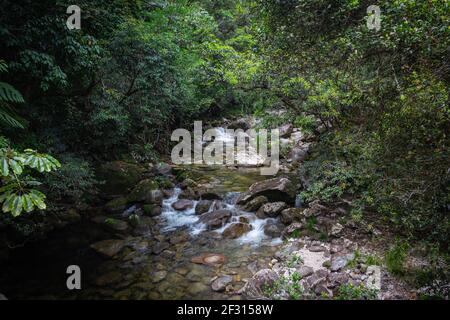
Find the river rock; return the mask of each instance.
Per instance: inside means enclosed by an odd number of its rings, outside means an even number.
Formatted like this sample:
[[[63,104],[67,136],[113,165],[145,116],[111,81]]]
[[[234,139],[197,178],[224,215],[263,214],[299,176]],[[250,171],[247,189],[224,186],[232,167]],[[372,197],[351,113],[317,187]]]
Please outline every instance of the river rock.
[[[211,206],[213,203],[213,201],[211,200],[200,200],[197,204],[195,208],[195,213],[198,215],[200,215],[206,212],[208,212],[211,207]]]
[[[281,231],[277,225],[273,223],[269,223],[264,226],[264,233],[270,237],[275,238],[280,236],[281,235]]]
[[[105,226],[113,231],[117,231],[122,232],[128,230],[129,226],[127,222],[125,221],[113,218],[106,218],[104,221]]]
[[[200,216],[199,222],[206,224],[209,230],[210,229],[214,229],[221,228],[224,224],[228,222],[232,215],[232,213],[230,210],[222,209],[211,212],[206,213]]]
[[[107,273],[99,277],[95,280],[95,284],[98,286],[106,286],[120,281],[122,277],[121,273],[117,271],[113,271],[108,273]]]
[[[240,237],[251,230],[252,230],[252,226],[250,224],[238,222],[239,223],[233,223],[228,226],[223,232],[223,237],[226,238],[231,239],[235,239]]]
[[[280,220],[283,224],[288,225],[289,225],[294,222],[298,222],[302,220],[304,208],[287,208],[282,211],[280,216]]]
[[[108,240],[104,240],[93,244],[90,247],[99,253],[104,255],[108,257],[112,257],[114,256],[122,250],[125,245],[125,241],[123,240],[119,240],[112,239]]]
[[[124,162],[125,161],[114,161],[103,164],[98,170],[97,173],[98,180],[106,182],[99,186],[101,192],[108,195],[119,195],[125,193],[129,189],[133,187],[138,183],[142,176],[145,170],[144,168],[138,165]]]
[[[254,274],[253,276],[240,291],[245,299],[268,299],[265,296],[264,290],[271,287],[274,283],[279,277],[279,275],[276,271],[269,269],[263,269]]]
[[[178,198],[181,199],[187,199],[194,200],[198,200],[200,197],[194,189],[190,187],[188,187],[185,189],[180,193]]]
[[[151,277],[153,283],[156,283],[160,282],[165,279],[167,275],[167,271],[163,270],[161,271],[157,271],[152,274]]]
[[[256,197],[244,205],[243,208],[244,211],[254,212],[258,210],[261,206],[267,203],[268,201],[267,197],[263,196],[260,196]]]
[[[242,118],[240,118],[228,124],[227,128],[230,129],[241,129],[245,131],[246,130],[250,129],[251,126],[248,119]]]
[[[111,213],[120,213],[124,211],[126,209],[128,201],[125,197],[120,197],[109,201],[105,206],[106,210]]]
[[[145,179],[138,183],[133,189],[131,193],[127,196],[128,202],[142,202],[148,204],[154,204],[161,205],[164,195],[161,190],[158,190],[159,186],[157,182],[150,179]]]
[[[277,217],[281,212],[287,206],[285,202],[270,202],[272,203],[267,203],[261,206],[256,213],[256,216],[261,219],[263,219],[269,217]]]
[[[161,215],[162,211],[162,207],[158,205],[157,205],[148,204],[143,206],[143,210],[145,214],[151,217],[153,217]]]
[[[152,247],[152,251],[153,253],[158,255],[159,254],[165,250],[169,247],[169,244],[166,242],[158,242]]]
[[[218,292],[224,291],[227,285],[231,283],[233,281],[233,277],[228,275],[224,275],[219,277],[212,282],[211,285],[212,290]]]
[[[180,199],[172,204],[172,208],[173,208],[178,211],[182,211],[193,208],[194,203],[193,202],[193,201],[185,199]]]
[[[196,264],[202,264],[215,267],[223,265],[226,261],[226,260],[225,256],[221,254],[209,253],[204,253],[204,254],[191,258],[191,262],[195,263]]]
[[[204,191],[200,192],[200,199],[205,200],[222,200],[222,197],[218,194],[214,192],[209,190],[210,191]]]
[[[278,201],[282,201],[286,202],[290,204],[294,204],[296,195],[296,189],[293,183],[287,178],[280,177],[257,182],[250,186],[249,190],[243,193],[239,196],[237,200],[237,204],[244,205],[258,196],[265,196],[268,200],[273,202]]]

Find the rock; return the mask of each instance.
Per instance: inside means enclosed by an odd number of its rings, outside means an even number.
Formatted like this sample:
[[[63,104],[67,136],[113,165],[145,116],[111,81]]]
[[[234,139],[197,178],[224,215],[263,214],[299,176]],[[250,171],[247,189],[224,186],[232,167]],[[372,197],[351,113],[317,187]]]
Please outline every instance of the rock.
[[[189,285],[188,290],[189,294],[193,296],[197,295],[206,291],[209,289],[208,287],[200,282],[194,282],[193,284]]]
[[[344,227],[339,223],[335,223],[337,224],[332,225],[330,234],[333,236],[338,237],[342,232]]]
[[[327,208],[324,206],[320,204],[319,200],[315,200],[309,204],[309,207],[303,211],[303,215],[306,217],[315,217],[327,212]]]
[[[347,274],[343,273],[336,272],[332,272],[329,276],[329,287],[334,288],[334,287],[338,287],[342,285],[347,283],[349,279],[349,277]]]
[[[113,231],[117,231],[122,232],[128,230],[129,226],[127,222],[125,221],[113,218],[106,218],[104,221],[105,226],[106,226]]]
[[[283,201],[293,205],[295,202],[296,193],[296,189],[293,183],[287,178],[279,177],[258,182],[257,182],[250,186],[249,190],[243,193],[239,196],[237,200],[237,204],[244,205],[258,196],[265,196],[268,200],[273,202],[278,201]]]
[[[201,216],[200,217],[199,222],[206,224],[209,230],[210,229],[214,229],[221,228],[224,224],[228,222],[232,215],[231,210],[222,209],[211,212],[206,213]]]
[[[105,206],[106,210],[111,213],[120,213],[124,211],[126,209],[128,201],[125,197],[120,197],[109,201]]]
[[[319,285],[324,283],[325,285],[328,274],[329,273],[325,270],[322,269],[317,271],[314,274],[309,277],[308,276],[307,282],[310,288],[314,288]]]
[[[250,222],[248,218],[244,216],[240,216],[239,218],[239,222],[249,224]]]
[[[166,242],[157,242],[152,248],[152,252],[155,254],[159,254],[163,251],[166,250],[169,246],[170,245]]]
[[[189,178],[186,178],[180,185],[181,188],[184,189],[188,188],[189,187],[193,188],[197,186],[197,183],[193,180]]]
[[[264,196],[259,196],[257,197],[256,197],[244,205],[243,208],[244,211],[254,212],[258,210],[261,206],[268,202],[268,199]]]
[[[297,146],[293,148],[292,149],[287,156],[288,162],[296,163],[303,162],[305,158],[308,153],[308,148],[304,147],[299,147]]]
[[[304,208],[287,208],[282,211],[280,216],[280,220],[283,224],[288,225],[292,223],[293,222],[297,222],[302,221]]]
[[[366,281],[366,285],[369,289],[373,289],[379,291],[381,290],[381,270],[379,266],[372,265],[367,267],[367,269],[366,273],[368,276]]]
[[[200,192],[200,199],[205,200],[222,200],[222,197],[218,194],[214,192],[210,191],[202,191],[204,192]]]
[[[308,277],[314,273],[314,269],[312,267],[308,266],[305,266],[303,265],[297,268],[297,272],[300,276],[303,279]]]
[[[145,170],[144,168],[138,165],[124,162],[122,161],[114,161],[103,164],[97,171],[97,176],[99,181],[105,181],[105,183],[99,186],[100,190],[103,194],[112,195],[117,195],[126,193],[128,189],[132,188],[138,183],[142,176]]]
[[[331,263],[331,271],[335,272],[340,270],[345,267],[348,263],[349,262],[354,259],[354,254],[346,254],[348,255],[335,256],[332,258]]]
[[[240,237],[244,234],[252,230],[252,226],[249,224],[239,222],[237,223],[233,223],[228,226],[222,233],[224,238],[233,239],[235,239]]]
[[[279,275],[276,271],[269,269],[263,269],[254,274],[253,276],[240,291],[245,299],[268,299],[265,296],[265,290],[273,286],[275,281],[279,279]]]
[[[250,129],[251,125],[250,126],[249,120],[242,118],[234,121],[229,124],[228,124],[227,128],[230,129],[241,129],[245,131],[249,129]]]
[[[182,211],[187,210],[193,208],[194,203],[193,202],[193,201],[185,199],[182,199],[177,201],[172,204],[172,208],[173,208],[178,211]]]
[[[281,231],[276,224],[270,223],[268,224],[266,224],[264,228],[264,233],[269,236],[273,238],[276,238],[281,236]]]
[[[95,284],[98,286],[105,286],[110,285],[116,283],[120,281],[122,277],[121,273],[117,271],[113,271],[103,275],[96,279]]]
[[[90,247],[99,253],[104,255],[108,257],[112,257],[114,256],[122,250],[125,245],[125,241],[123,240],[119,240],[112,239],[108,240],[104,240],[93,244]]]
[[[143,206],[143,210],[144,212],[147,216],[154,217],[160,215],[162,212],[162,207],[158,205],[151,204],[147,204]]]
[[[291,236],[296,230],[302,230],[303,226],[303,224],[298,222],[299,223],[293,223],[284,229],[282,233],[282,237],[287,238]]]
[[[228,285],[233,281],[233,277],[228,275],[224,275],[219,277],[212,282],[211,285],[212,290],[218,292],[224,291],[227,286]]]
[[[313,245],[309,247],[308,250],[312,252],[322,252],[326,250],[326,248],[320,245]]]
[[[169,164],[161,162],[162,163],[158,163],[155,167],[156,172],[160,175],[166,175],[171,174],[172,170],[172,168]]]
[[[274,202],[270,203],[267,203],[261,206],[256,213],[256,216],[261,219],[263,219],[269,217],[277,217],[286,207],[287,206],[285,202]]]
[[[199,199],[199,195],[195,192],[195,190],[189,187],[188,187],[185,189],[180,193],[178,198],[180,199],[184,199],[197,200]]]
[[[208,253],[204,253],[204,254],[191,258],[191,262],[198,264],[202,264],[210,266],[217,267],[223,265],[226,261],[226,259],[224,255],[220,254]]]
[[[211,200],[200,200],[197,204],[195,208],[195,213],[198,215],[200,215],[206,212],[208,212],[211,207],[213,203],[213,201]]]
[[[293,131],[293,125],[291,124],[285,124],[279,128],[279,136],[282,138],[289,138]]]
[[[152,272],[151,278],[153,283],[157,283],[160,282],[165,279],[167,275],[167,271],[161,270],[163,271],[157,271],[153,273]]]
[[[62,220],[69,223],[73,223],[77,222],[81,220],[81,216],[75,209],[71,208],[66,211],[60,216],[61,220]]]

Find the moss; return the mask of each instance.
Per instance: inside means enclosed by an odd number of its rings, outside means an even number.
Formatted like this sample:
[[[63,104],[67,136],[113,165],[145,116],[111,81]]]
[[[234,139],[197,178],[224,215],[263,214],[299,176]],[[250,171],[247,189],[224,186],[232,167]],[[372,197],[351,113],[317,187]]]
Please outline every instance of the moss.
[[[106,194],[112,195],[116,195],[125,194],[127,191],[138,183],[144,171],[144,168],[138,165],[124,162],[122,161],[115,161],[103,164],[97,171],[98,180],[106,182],[100,186],[100,191]]]
[[[155,180],[149,179],[145,179],[140,182],[133,188],[132,192],[128,195],[127,200],[128,198],[128,202],[140,202],[145,201],[150,197],[149,193],[153,190],[159,189],[159,184]]]

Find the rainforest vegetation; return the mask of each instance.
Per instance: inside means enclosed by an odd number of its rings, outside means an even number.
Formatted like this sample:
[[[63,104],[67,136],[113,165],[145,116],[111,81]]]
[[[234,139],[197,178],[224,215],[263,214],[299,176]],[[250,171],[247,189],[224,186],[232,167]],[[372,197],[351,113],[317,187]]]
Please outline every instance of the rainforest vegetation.
[[[261,126],[272,129],[289,122],[316,141],[296,174],[303,181],[299,193],[305,204],[318,200],[325,204],[347,203],[349,220],[370,222],[373,227],[387,226],[402,242],[423,242],[442,254],[448,253],[450,229],[450,131],[450,2],[437,0],[333,0],[175,0],[161,1],[131,0],[76,0],[81,10],[81,30],[70,30],[66,27],[68,0],[0,0],[0,206],[0,241],[11,246],[43,235],[42,221],[69,208],[84,210],[91,205],[100,203],[105,181],[98,169],[106,163],[117,160],[138,165],[167,161],[172,145],[170,135],[175,128],[192,128],[195,119],[217,124],[223,119],[253,115],[262,119]],[[381,8],[380,30],[369,29],[367,8],[374,3]],[[273,114],[268,110],[285,110],[282,114]]]

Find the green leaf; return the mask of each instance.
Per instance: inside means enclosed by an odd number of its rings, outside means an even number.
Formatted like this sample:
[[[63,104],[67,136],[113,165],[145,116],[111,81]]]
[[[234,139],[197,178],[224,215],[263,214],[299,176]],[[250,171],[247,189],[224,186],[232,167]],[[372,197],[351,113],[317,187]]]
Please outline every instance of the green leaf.
[[[13,202],[16,196],[17,195],[13,193],[9,195],[4,202],[2,207],[2,211],[6,213],[11,211],[13,207]]]
[[[13,207],[11,211],[12,215],[15,217],[19,216],[22,211],[23,207],[23,201],[22,196],[18,195],[16,195],[16,197],[13,202]]]
[[[9,169],[8,162],[6,158],[2,158],[0,162],[0,169],[2,176],[8,176],[9,174]]]
[[[24,194],[23,197],[23,207],[26,212],[30,212],[33,211],[34,205],[32,200],[29,194]]]
[[[20,163],[19,163],[12,159],[9,160],[9,165],[10,165],[13,171],[16,175],[20,175],[22,173],[23,169]]]

